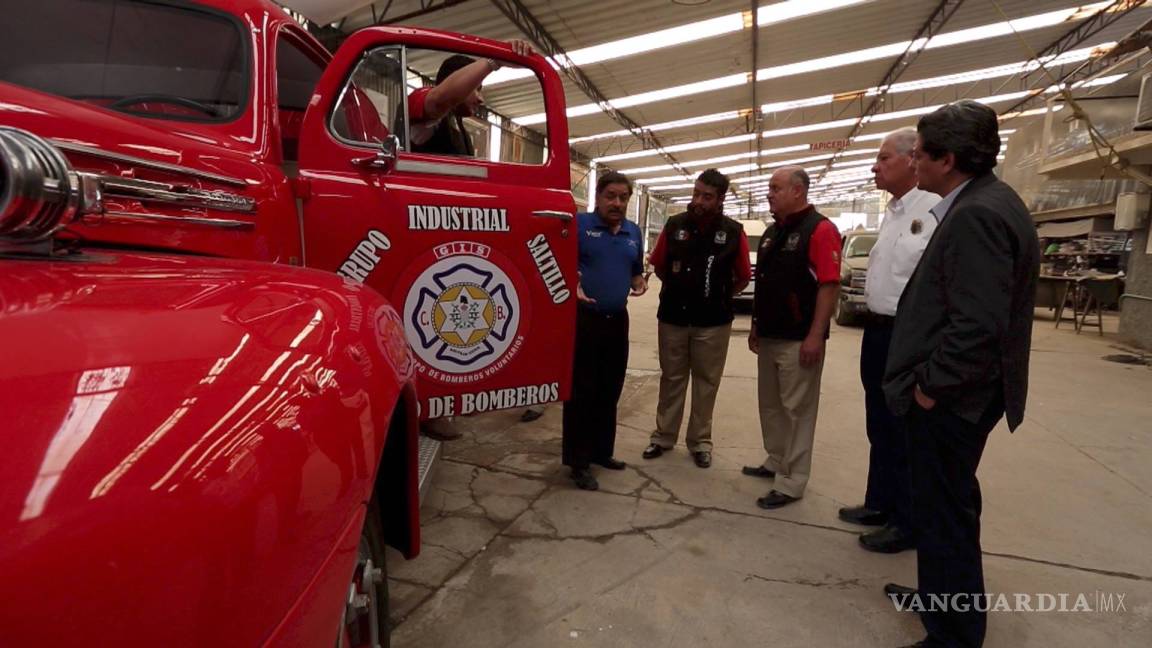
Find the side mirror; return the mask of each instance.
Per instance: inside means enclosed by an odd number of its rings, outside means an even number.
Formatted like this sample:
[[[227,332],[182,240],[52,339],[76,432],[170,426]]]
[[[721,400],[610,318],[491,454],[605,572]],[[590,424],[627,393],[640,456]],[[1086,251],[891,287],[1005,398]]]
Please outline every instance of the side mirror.
[[[397,161],[398,153],[401,147],[399,138],[395,134],[390,134],[382,140],[378,138],[376,139],[379,148],[372,157],[353,158],[352,163],[358,166],[387,171],[392,169]]]

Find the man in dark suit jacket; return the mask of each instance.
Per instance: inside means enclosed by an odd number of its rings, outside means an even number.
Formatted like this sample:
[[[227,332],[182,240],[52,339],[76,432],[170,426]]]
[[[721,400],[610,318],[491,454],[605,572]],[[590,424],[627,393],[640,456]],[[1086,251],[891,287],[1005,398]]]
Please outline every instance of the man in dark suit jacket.
[[[1039,244],[1031,216],[1016,192],[992,174],[1001,145],[996,112],[982,104],[965,100],[945,106],[919,120],[914,162],[920,188],[946,197],[932,211],[939,224],[900,300],[884,381],[884,391],[892,412],[903,417],[907,429],[913,517],[922,534],[918,546],[918,592],[925,611],[920,614],[928,635],[918,646],[981,646],[985,635],[987,603],[984,594],[980,532],[981,495],[976,473],[988,435],[1004,414],[1012,431],[1022,422],[1025,406],[1034,300],[1039,264]],[[947,595],[948,606],[933,605],[930,595]]]

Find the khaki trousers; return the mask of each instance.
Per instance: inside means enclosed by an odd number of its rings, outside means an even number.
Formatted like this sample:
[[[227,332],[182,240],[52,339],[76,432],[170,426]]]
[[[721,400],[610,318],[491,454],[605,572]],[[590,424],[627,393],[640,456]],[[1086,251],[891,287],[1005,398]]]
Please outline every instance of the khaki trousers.
[[[759,342],[758,365],[758,391],[760,420],[764,446],[767,456],[763,465],[776,473],[774,489],[792,497],[802,497],[810,474],[814,436],[819,402],[819,394],[824,357],[813,367],[803,368],[799,365],[800,342],[760,337]]]
[[[649,441],[669,450],[676,445],[682,420],[689,377],[692,381],[691,411],[686,434],[686,444],[690,452],[712,451],[712,413],[726,360],[732,324],[710,327],[677,326],[660,322],[658,326],[658,339],[661,374],[656,429]]]

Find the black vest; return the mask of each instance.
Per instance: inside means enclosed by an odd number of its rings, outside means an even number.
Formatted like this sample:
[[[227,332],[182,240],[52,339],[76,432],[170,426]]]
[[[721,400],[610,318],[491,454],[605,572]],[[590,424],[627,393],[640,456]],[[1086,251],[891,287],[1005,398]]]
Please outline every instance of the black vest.
[[[758,251],[755,278],[755,310],[757,335],[761,337],[801,341],[807,337],[814,319],[816,301],[819,284],[812,271],[809,256],[809,246],[812,235],[818,225],[827,219],[810,206],[802,215],[782,226],[778,223],[769,226],[762,236]]]
[[[734,286],[734,270],[743,229],[738,222],[722,215],[715,217],[703,228],[685,212],[667,219],[663,232],[665,253],[658,321],[674,325],[707,327],[727,324],[733,321],[732,295]]]
[[[413,152],[435,154],[467,156],[475,156],[474,151],[470,137],[463,124],[463,119],[454,113],[450,114],[440,120],[430,138],[422,144],[414,144],[412,148]]]

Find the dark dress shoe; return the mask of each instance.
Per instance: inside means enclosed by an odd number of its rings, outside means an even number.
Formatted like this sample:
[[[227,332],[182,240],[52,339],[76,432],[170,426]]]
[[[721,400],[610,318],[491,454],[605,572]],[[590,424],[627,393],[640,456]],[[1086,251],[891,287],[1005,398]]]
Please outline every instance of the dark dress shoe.
[[[888,597],[897,596],[908,596],[915,595],[918,591],[914,588],[905,586],[894,583],[888,583],[884,585],[883,591]]]
[[[543,407],[535,408],[530,407],[523,412],[520,418],[520,422],[532,422],[542,417],[544,413]]]
[[[767,509],[775,509],[796,501],[799,499],[772,489],[766,496],[757,499],[757,504],[760,508]]]
[[[859,541],[862,547],[870,551],[881,553],[898,553],[915,547],[915,542],[912,536],[897,526],[889,524],[879,530],[859,535]]]
[[[648,447],[643,451],[642,455],[644,459],[653,459],[661,456],[666,450],[666,449],[655,443],[650,443]]]
[[[711,466],[712,459],[711,458],[711,451],[698,451],[693,453],[693,456],[696,466],[700,468],[707,468]]]
[[[742,467],[741,472],[744,475],[771,479],[775,477],[776,473],[761,465],[757,466],[746,466]]]
[[[598,490],[598,482],[588,469],[573,469],[571,473],[571,478],[575,484],[579,489],[591,491]]]
[[[838,517],[842,520],[850,523],[868,526],[881,526],[886,524],[888,520],[887,514],[876,510],[870,509],[864,506],[859,506],[855,507],[846,507],[839,509]]]
[[[628,465],[624,462],[611,457],[603,459],[599,460],[593,462],[607,469],[614,470],[624,470]]]

